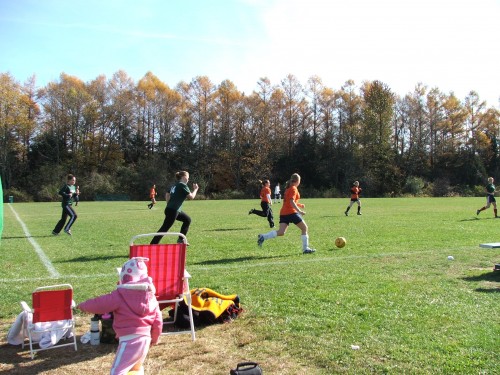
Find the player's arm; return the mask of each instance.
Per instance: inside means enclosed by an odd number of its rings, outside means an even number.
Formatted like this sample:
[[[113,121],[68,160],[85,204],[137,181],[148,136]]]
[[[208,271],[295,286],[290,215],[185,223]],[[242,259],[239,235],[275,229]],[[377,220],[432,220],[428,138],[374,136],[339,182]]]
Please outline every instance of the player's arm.
[[[188,194],[187,197],[188,199],[193,200],[195,197],[199,188],[198,184],[194,183],[193,186],[193,191]]]
[[[297,203],[292,199],[290,199],[290,200],[292,207],[302,215],[305,215],[306,213],[305,211],[301,211],[303,210],[301,209],[305,207],[305,205],[301,204],[297,202]]]

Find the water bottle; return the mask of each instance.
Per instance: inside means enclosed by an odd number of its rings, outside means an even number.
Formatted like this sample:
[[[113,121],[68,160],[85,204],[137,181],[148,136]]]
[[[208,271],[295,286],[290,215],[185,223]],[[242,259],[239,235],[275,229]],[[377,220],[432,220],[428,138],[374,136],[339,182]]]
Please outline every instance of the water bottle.
[[[90,325],[90,329],[91,337],[90,341],[91,345],[99,345],[100,341],[99,318],[100,317],[96,314],[91,318]]]

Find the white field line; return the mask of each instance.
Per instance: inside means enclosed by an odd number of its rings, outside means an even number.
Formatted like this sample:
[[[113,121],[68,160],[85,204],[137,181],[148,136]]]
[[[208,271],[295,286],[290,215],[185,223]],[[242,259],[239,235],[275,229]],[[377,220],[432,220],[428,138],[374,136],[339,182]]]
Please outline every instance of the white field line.
[[[13,205],[9,203],[8,205],[23,229],[24,232],[28,240],[31,244],[35,250],[41,261],[51,276],[51,278],[56,278],[60,277],[60,275],[44,252],[38,243],[33,239],[26,226],[12,206]]]
[[[307,255],[302,259],[295,259],[288,261],[272,261],[253,263],[243,262],[245,263],[223,264],[206,266],[200,265],[188,265],[187,268],[192,275],[197,271],[203,272],[218,269],[245,269],[259,267],[259,268],[273,266],[285,266],[309,263],[322,262],[338,262],[356,259],[369,259],[389,257],[412,256],[419,256],[425,253],[431,253],[436,250],[425,250],[427,251],[389,253],[365,255],[351,255],[336,257],[318,257],[314,255]],[[59,276],[67,279],[89,279],[117,277],[116,271],[104,274],[76,275],[67,275]],[[0,279],[0,283],[11,283],[30,282],[47,280],[49,279],[40,277],[38,278],[2,279]]]

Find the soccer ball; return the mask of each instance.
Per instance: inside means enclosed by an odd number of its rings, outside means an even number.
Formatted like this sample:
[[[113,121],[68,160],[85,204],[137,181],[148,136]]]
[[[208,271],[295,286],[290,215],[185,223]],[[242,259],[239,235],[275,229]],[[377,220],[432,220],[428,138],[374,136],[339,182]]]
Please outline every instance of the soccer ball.
[[[346,244],[346,239],[343,237],[337,237],[335,241],[335,245],[339,248],[343,248]]]

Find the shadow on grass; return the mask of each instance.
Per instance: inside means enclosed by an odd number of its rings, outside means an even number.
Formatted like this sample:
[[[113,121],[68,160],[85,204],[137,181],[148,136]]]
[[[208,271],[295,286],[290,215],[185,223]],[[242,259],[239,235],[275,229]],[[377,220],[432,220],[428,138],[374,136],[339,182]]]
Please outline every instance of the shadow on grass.
[[[194,263],[191,265],[210,265],[227,264],[240,262],[245,261],[258,260],[267,259],[265,260],[283,258],[287,258],[290,256],[288,255],[281,255],[279,256],[253,256],[234,258],[219,259],[213,260],[208,260],[200,262]]]
[[[239,231],[253,229],[251,228],[246,227],[244,228],[226,228],[208,229],[203,231],[210,232],[217,232],[234,231]]]
[[[488,281],[493,282],[495,281],[500,282],[500,272],[498,271],[492,271],[480,275],[467,277],[463,277],[462,279],[466,281]]]
[[[476,292],[487,293],[500,293],[500,288],[479,288],[475,289]]]
[[[103,345],[93,346],[80,344],[78,336],[78,350],[74,351],[74,347],[57,348],[46,350],[36,353],[35,357],[32,361],[29,351],[29,344],[25,345],[23,350],[20,344],[16,346],[8,344],[0,345],[0,374],[36,374],[44,372],[47,373],[54,372],[64,366],[72,366],[79,363],[84,363],[97,357],[107,356],[116,351],[116,345]],[[82,369],[82,373],[86,373],[89,369]],[[36,343],[34,347],[39,347]]]
[[[19,239],[36,238],[41,238],[56,237],[55,235],[49,234],[47,235],[42,235],[32,236],[34,235],[28,236],[12,236],[2,237],[2,240],[8,240]]]
[[[500,271],[491,271],[493,272],[488,272],[480,275],[461,278],[464,280],[467,281],[475,282],[479,281],[494,282],[500,282]],[[476,292],[487,293],[500,293],[500,288],[498,287],[484,288],[486,287],[482,287],[474,289]]]
[[[109,256],[111,255],[99,256],[83,256],[66,260],[54,262],[55,263],[66,263],[81,262],[102,261],[110,260],[115,259],[124,259],[124,261],[128,259],[128,255],[124,254],[126,255],[117,255]]]

